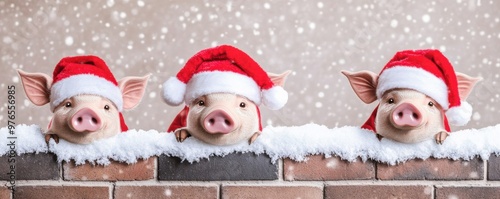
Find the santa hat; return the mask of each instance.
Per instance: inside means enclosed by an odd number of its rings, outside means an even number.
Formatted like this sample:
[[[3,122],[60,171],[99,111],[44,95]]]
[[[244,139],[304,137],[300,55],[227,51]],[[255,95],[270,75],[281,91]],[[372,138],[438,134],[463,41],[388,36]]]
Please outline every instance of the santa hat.
[[[52,112],[61,103],[65,100],[76,95],[89,94],[101,96],[110,100],[119,111],[120,121],[122,131],[126,131],[127,127],[122,116],[123,102],[122,93],[115,78],[104,61],[98,57],[94,56],[78,56],[63,58],[56,66],[53,73],[53,80],[51,88],[50,101],[50,105]]]
[[[467,124],[470,119],[472,112],[472,108],[470,104],[460,99],[457,78],[453,67],[446,57],[438,50],[410,50],[398,52],[386,65],[379,75],[376,93],[379,100],[385,92],[392,89],[399,88],[413,89],[427,95],[436,101],[446,111],[446,115],[450,124],[459,126]],[[445,119],[445,126],[449,126],[448,125]]]
[[[283,88],[274,84],[263,69],[248,55],[242,51],[234,47],[226,45],[216,47],[207,49],[201,51],[189,59],[184,67],[178,73],[175,77],[170,77],[163,85],[163,97],[166,103],[170,105],[179,105],[183,102],[189,104],[195,99],[201,96],[212,93],[231,93],[246,97],[258,105],[262,102],[264,105],[273,110],[282,108],[286,103],[288,99],[288,94]]]

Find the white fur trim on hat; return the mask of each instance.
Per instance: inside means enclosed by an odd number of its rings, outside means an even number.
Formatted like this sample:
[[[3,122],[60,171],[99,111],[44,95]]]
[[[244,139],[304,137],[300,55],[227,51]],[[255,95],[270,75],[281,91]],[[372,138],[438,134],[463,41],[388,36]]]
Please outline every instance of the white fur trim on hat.
[[[260,88],[253,79],[245,75],[240,74],[232,72],[213,71],[209,72],[203,72],[195,74],[190,80],[187,84],[187,87],[185,97],[185,103],[190,104],[194,100],[199,97],[207,94],[216,93],[230,93],[240,95],[245,97],[259,105],[261,101],[261,94]]]
[[[437,77],[431,73],[423,69],[407,66],[396,66],[391,68],[385,69],[381,74],[378,79],[378,83],[376,91],[377,97],[380,99],[385,92],[392,89],[399,88],[406,88],[415,90],[427,95],[438,102],[442,106],[444,110],[447,110],[449,106],[448,95],[448,90],[447,86],[443,80]]]
[[[163,87],[162,91],[163,93],[163,98],[166,103],[172,106],[176,106],[181,104],[184,100],[184,98],[186,90],[186,84],[182,82],[176,77],[170,77],[168,80],[163,83]]]
[[[472,107],[469,103],[465,101],[461,101],[461,105],[457,107],[452,107],[450,108],[446,111],[446,115],[448,119],[448,122],[452,125],[458,126],[462,126],[468,123],[470,120],[472,113],[473,108]]]
[[[89,74],[80,74],[78,75],[73,75],[67,78],[65,78],[53,84],[51,88],[50,101],[50,106],[52,111],[62,102],[67,99],[77,95],[84,94],[88,94],[101,96],[110,100],[117,108],[121,112],[123,109],[123,100],[122,93],[118,86],[111,82],[101,77]]]
[[[267,107],[272,110],[277,110],[281,108],[287,103],[288,99],[288,93],[280,86],[275,86],[267,90],[263,90],[262,92],[263,104]]]

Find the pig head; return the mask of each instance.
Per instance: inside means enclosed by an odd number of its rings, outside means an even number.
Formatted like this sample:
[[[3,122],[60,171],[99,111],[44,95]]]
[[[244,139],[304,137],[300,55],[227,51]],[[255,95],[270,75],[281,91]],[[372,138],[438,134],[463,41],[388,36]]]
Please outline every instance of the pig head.
[[[415,143],[434,138],[439,145],[447,138],[449,131],[449,127],[445,121],[447,119],[442,107],[435,100],[420,92],[411,89],[399,88],[391,89],[382,94],[378,107],[373,112],[369,120],[373,119],[376,121],[367,121],[361,128],[375,129],[379,139],[383,137],[405,143]],[[357,95],[364,103],[369,104],[377,100],[376,92],[379,76],[373,72],[367,71],[354,72],[342,71],[349,81],[351,86]],[[471,77],[461,73],[456,73],[458,84],[460,98],[465,100],[471,91],[473,87],[480,79]],[[369,126],[374,123],[376,126]]]
[[[87,94],[81,94],[66,99],[53,108],[53,117],[46,132],[46,142],[52,137],[57,141],[61,138],[73,143],[84,144],[88,144],[96,140],[112,137],[122,131],[126,131],[127,127],[116,105],[108,99],[97,95]],[[29,100],[35,105],[40,106],[50,103],[50,96],[51,92],[52,78],[45,74],[41,73],[30,73],[18,70],[26,94]],[[123,101],[123,109],[128,110],[137,106],[143,96],[149,75],[142,77],[126,77],[117,82],[122,95]]]
[[[199,97],[186,106],[178,115],[167,131],[174,132],[178,141],[181,142],[191,135],[204,142],[215,145],[230,145],[239,143],[246,140],[251,144],[261,133],[262,128],[259,109],[255,103],[244,97],[230,93],[213,93]],[[269,77],[274,84],[279,86],[283,86],[287,77],[290,73],[290,70],[280,74],[267,73]]]

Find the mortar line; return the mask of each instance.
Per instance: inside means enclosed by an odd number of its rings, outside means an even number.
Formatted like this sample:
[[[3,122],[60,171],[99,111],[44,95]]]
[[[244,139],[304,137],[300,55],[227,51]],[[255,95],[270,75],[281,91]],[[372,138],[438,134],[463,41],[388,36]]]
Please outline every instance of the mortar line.
[[[118,181],[114,182],[104,181],[69,181],[47,180],[17,180],[18,186],[110,186],[112,183],[115,187],[119,185],[142,186],[217,186],[221,188],[222,185],[247,186],[313,186],[317,187],[324,186],[360,186],[364,185],[385,186],[424,186],[447,187],[451,186],[460,187],[472,186],[493,187],[500,187],[500,181],[468,180],[388,180],[344,180],[336,181],[332,180],[328,181],[277,181],[160,181]]]
[[[111,193],[109,194],[111,194],[109,198],[114,199],[115,199],[116,184],[116,182],[113,182],[112,185],[112,189],[110,191]]]
[[[154,164],[155,168],[154,167],[154,172],[153,176],[154,174],[153,178],[154,177],[153,181],[154,180],[158,181],[158,177],[159,163],[159,156],[156,156]]]
[[[350,186],[355,185],[367,185],[382,186],[386,185],[395,186],[434,186],[438,187],[455,186],[473,186],[496,187],[500,187],[500,181],[494,181],[472,180],[466,180],[454,179],[452,180],[381,180],[351,180],[329,181],[325,181],[326,185],[339,186],[346,185]],[[301,181],[304,182],[316,182],[314,181]]]
[[[117,181],[114,183],[121,185],[134,185],[138,184],[145,185],[199,185],[217,185],[221,183],[229,185],[237,184],[236,185],[246,184],[251,185],[281,185],[298,184],[296,185],[313,184],[317,185],[325,183],[329,185],[435,185],[439,186],[458,185],[479,185],[500,186],[500,181],[469,180],[461,180],[459,179],[455,180],[450,180],[311,180],[281,181],[258,180],[246,181],[152,181],[148,180],[132,181]],[[18,180],[19,185],[22,186],[49,184],[72,185],[88,185],[95,184],[102,185],[111,183],[115,181],[71,181],[49,180]]]
[[[483,163],[483,181],[488,182],[488,169],[489,163],[488,165],[489,160],[484,160]]]
[[[218,199],[222,199],[222,183],[218,184],[219,188],[218,186]]]
[[[64,181],[64,173],[63,162],[59,162],[58,164],[59,168],[59,176],[60,178],[58,179]]]
[[[326,198],[326,185],[327,187],[326,182],[324,182],[323,185],[322,189],[323,193],[323,198]]]
[[[436,197],[437,187],[434,185],[432,186],[433,190],[431,196],[431,198],[436,199],[437,195]]]
[[[277,180],[282,182],[283,180],[284,182],[284,163],[282,158],[280,158],[278,162],[278,178]]]

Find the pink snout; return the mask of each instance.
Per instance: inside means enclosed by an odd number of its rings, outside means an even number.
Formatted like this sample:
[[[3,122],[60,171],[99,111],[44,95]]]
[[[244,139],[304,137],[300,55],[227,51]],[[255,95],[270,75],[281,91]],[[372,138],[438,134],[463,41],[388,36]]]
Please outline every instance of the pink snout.
[[[392,119],[394,123],[394,125],[401,127],[415,127],[420,125],[422,121],[422,115],[421,113],[413,104],[409,103],[404,103],[400,105],[396,107],[396,108],[392,113]]]
[[[87,108],[83,108],[77,112],[72,116],[71,120],[71,124],[74,130],[78,132],[86,132],[84,131],[92,132],[96,131],[101,128],[101,120],[99,116],[91,109]]]
[[[235,126],[233,119],[232,119],[228,113],[222,110],[218,109],[213,111],[206,116],[203,121],[203,126],[205,130],[209,133],[213,134],[218,133],[226,134],[229,133],[234,130]]]

